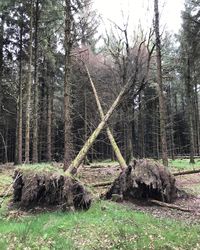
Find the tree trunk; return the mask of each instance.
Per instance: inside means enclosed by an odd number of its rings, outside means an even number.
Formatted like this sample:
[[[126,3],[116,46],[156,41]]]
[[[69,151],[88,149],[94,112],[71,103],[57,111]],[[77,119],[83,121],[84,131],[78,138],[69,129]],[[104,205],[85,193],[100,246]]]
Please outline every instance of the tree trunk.
[[[29,55],[28,74],[28,79],[26,93],[26,123],[25,142],[25,162],[28,163],[30,162],[30,123],[31,105],[31,94],[32,76],[32,50],[33,32],[33,1],[31,0],[30,5],[30,30],[29,49]]]
[[[144,131],[144,111],[145,113],[143,106],[143,102],[142,93],[143,93],[141,90],[139,97],[139,105],[138,122],[137,128],[138,130],[138,149],[140,157],[141,158],[145,158],[145,148]]]
[[[159,15],[158,4],[158,0],[154,0],[155,23],[156,46],[156,51],[157,71],[157,81],[158,85],[159,103],[160,123],[161,142],[162,154],[162,160],[164,165],[167,166],[168,166],[168,156],[167,147],[166,128],[166,110],[163,92],[162,74],[161,55],[161,45],[159,27]]]
[[[1,116],[2,106],[2,101],[3,97],[2,88],[2,82],[3,66],[3,44],[4,38],[3,40],[4,30],[4,17],[5,16],[1,15],[1,19],[0,34],[0,114]]]
[[[22,164],[22,126],[23,110],[23,106],[22,108],[23,103],[23,99],[22,84],[22,43],[23,25],[23,21],[21,16],[20,33],[20,47],[19,64],[19,93],[18,110],[18,131],[17,135],[18,149],[18,157],[17,162],[18,164]]]
[[[33,120],[33,152],[32,161],[33,163],[37,163],[38,161],[38,32],[39,14],[39,0],[36,1],[35,12],[35,42],[34,40],[35,46],[35,51],[34,73],[34,99]]]
[[[64,170],[66,170],[70,163],[72,159],[72,138],[71,129],[72,123],[70,115],[70,95],[71,85],[70,81],[71,75],[71,50],[72,46],[71,27],[71,4],[70,0],[65,0],[65,39],[64,43],[65,51],[65,68],[64,89]]]
[[[71,174],[76,173],[77,169],[85,157],[87,153],[90,148],[101,131],[104,127],[106,123],[112,114],[113,112],[119,104],[122,98],[126,92],[130,87],[131,84],[130,83],[131,77],[128,82],[125,85],[120,92],[118,96],[104,117],[92,134],[85,143],[84,145],[76,157],[70,165],[68,169],[68,172],[73,173]]]
[[[174,150],[175,152],[174,139],[174,119],[173,104],[173,97],[172,93],[171,86],[169,86],[169,105],[170,121],[170,133],[171,149],[171,156],[172,160],[175,160],[175,154]]]
[[[0,131],[0,136],[2,140],[4,149],[5,156],[4,157],[4,163],[7,163],[8,161],[8,157],[7,142],[6,143],[5,139],[2,133]],[[6,136],[7,138],[7,134],[6,132]]]
[[[110,142],[115,153],[119,163],[122,169],[127,167],[126,163],[124,159],[116,142],[109,127],[107,126],[106,130],[108,138],[109,138]],[[95,98],[97,104],[98,110],[100,114],[101,120],[105,119],[104,118],[104,114],[99,98],[94,84],[91,78],[91,76],[87,67],[86,65],[86,70],[92,87]]]
[[[76,173],[79,166],[85,157],[88,151],[91,147],[99,134],[104,127],[110,117],[116,108],[119,104],[122,98],[133,85],[135,82],[138,76],[138,72],[139,68],[138,68],[140,52],[141,52],[141,46],[142,46],[144,42],[145,41],[141,42],[138,49],[137,56],[135,62],[136,66],[135,71],[132,78],[132,75],[122,88],[119,94],[104,117],[104,118],[99,124],[92,134],[85,143],[84,145],[76,157],[70,165],[68,169],[68,172],[74,174]],[[149,69],[151,54],[152,56],[153,48],[149,53],[148,55],[147,66],[146,76],[145,77],[142,81],[140,86],[134,96],[137,96],[143,88],[146,85],[149,73]]]
[[[198,85],[196,80],[195,85],[195,100],[196,112],[195,116],[196,120],[196,126],[197,142],[197,155],[200,155],[200,131],[199,116],[199,108],[198,93]]]
[[[190,147],[190,163],[195,163],[194,158],[194,150],[195,152],[194,145],[194,136],[193,119],[193,113],[192,96],[192,92],[191,79],[190,70],[191,72],[190,65],[190,60],[188,57],[187,62],[187,72],[186,83],[186,91],[187,103],[187,107],[188,121],[189,129]]]
[[[49,78],[48,80],[48,102],[47,119],[47,158],[48,162],[51,162],[52,160],[52,115],[53,101],[53,97],[52,82]]]

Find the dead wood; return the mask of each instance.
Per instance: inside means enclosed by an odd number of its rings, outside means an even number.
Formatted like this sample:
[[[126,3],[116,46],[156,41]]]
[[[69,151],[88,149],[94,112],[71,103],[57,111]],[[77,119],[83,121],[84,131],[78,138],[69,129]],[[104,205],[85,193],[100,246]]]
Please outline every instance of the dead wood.
[[[174,176],[186,175],[191,174],[200,173],[200,169],[195,169],[195,170],[181,171],[173,173]]]
[[[148,201],[152,203],[160,206],[169,208],[178,210],[186,212],[193,212],[195,211],[188,208],[185,208],[177,205],[171,204],[164,202],[163,202],[156,200],[150,200]]]
[[[94,187],[99,187],[108,186],[112,184],[114,182],[112,181],[108,181],[106,182],[94,183],[89,186]]]
[[[102,120],[85,143],[81,150],[79,152],[75,159],[72,162],[67,170],[67,172],[71,174],[75,174],[76,173],[79,166],[86,156],[89,150],[100,133],[111,116],[116,108],[120,103],[125,94],[128,92],[133,84],[137,79],[139,68],[139,58],[142,46],[145,41],[141,42],[138,49],[138,53],[136,59],[136,68],[134,74],[130,77],[126,83],[122,88],[119,94],[107,112]],[[151,55],[153,51],[149,54],[147,68],[147,73],[149,70],[149,63]],[[138,91],[141,91],[142,86],[145,86],[146,80],[145,82],[146,76],[143,83],[143,80],[142,83]]]
[[[121,168],[123,169],[127,167],[126,162],[122,155],[118,146],[111,131],[109,127],[107,125],[106,131],[112,147],[114,151]],[[92,79],[89,71],[87,66],[85,65],[86,70],[91,84],[97,105],[99,113],[100,113],[101,120],[103,120],[105,116],[99,99],[94,83]]]
[[[175,179],[173,175],[169,171],[167,168],[157,162],[148,159],[144,160],[135,161],[126,169],[121,172],[118,178],[114,181],[112,185],[105,195],[105,199],[111,199],[113,194],[123,195],[125,200],[142,199],[147,199],[145,200],[152,199],[159,200],[165,202],[172,202],[176,197],[177,193],[177,189],[175,185]]]
[[[62,173],[51,172],[39,171],[35,171],[30,169],[26,170],[22,169],[17,169],[15,172],[14,179],[17,175],[21,176],[15,180],[13,187],[14,189],[13,196],[13,202],[24,208],[31,208],[37,206],[45,207],[50,206],[54,206],[59,207],[63,210],[85,209],[89,209],[91,202],[91,197],[89,193],[81,183],[75,179]]]

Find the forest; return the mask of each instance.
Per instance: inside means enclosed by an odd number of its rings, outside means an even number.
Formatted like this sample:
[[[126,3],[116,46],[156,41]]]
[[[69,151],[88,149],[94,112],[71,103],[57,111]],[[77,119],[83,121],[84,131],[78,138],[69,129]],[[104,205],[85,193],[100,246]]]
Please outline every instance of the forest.
[[[162,17],[167,0],[145,0],[139,23],[133,25],[131,17],[135,11],[130,8],[128,14],[121,9],[119,22],[109,19],[105,21],[93,0],[0,0],[0,237],[0,249],[199,249],[200,193],[200,106],[199,101],[200,65],[200,0],[183,0],[180,29],[175,32],[168,30],[165,26],[171,17],[169,12],[164,24]],[[145,15],[150,19],[144,26]],[[168,231],[174,231],[175,239]],[[52,226],[47,223],[52,220]],[[105,216],[110,219],[104,221]]]
[[[198,91],[199,71],[199,1],[187,1],[185,9],[182,13],[182,29],[175,37],[166,32],[160,36],[160,41],[155,40],[155,33],[153,25],[146,32],[140,27],[138,33],[128,30],[128,20],[124,20],[124,24],[116,24],[111,22],[110,30],[106,32],[105,37],[99,37],[98,30],[101,20],[97,10],[93,10],[91,1],[73,1],[71,9],[66,9],[62,1],[37,1],[2,1],[1,5],[0,62],[0,118],[0,162],[29,163],[59,161],[65,161],[69,163],[79,151],[88,137],[98,125],[101,119],[97,110],[96,102],[84,64],[88,67],[92,79],[96,87],[105,114],[124,85],[129,81],[131,86],[109,120],[109,125],[116,141],[126,161],[134,158],[152,158],[157,159],[169,157],[173,159],[177,156],[190,156],[192,162],[194,156],[198,156],[200,152]],[[107,137],[106,130],[102,130],[88,152],[87,161],[115,159],[115,155]],[[162,56],[162,75],[158,77],[157,57]],[[101,46],[97,44],[100,39],[104,40]]]

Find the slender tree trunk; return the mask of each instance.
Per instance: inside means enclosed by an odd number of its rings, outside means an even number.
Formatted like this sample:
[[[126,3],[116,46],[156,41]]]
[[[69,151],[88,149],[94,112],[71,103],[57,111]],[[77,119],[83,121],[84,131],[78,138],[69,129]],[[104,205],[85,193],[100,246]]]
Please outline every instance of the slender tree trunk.
[[[85,157],[89,149],[90,149],[94,142],[97,137],[100,133],[104,127],[106,123],[112,114],[113,112],[119,104],[122,98],[126,92],[130,87],[130,81],[128,81],[125,86],[124,86],[116,99],[102,120],[92,134],[85,143],[84,145],[74,160],[71,164],[68,169],[68,172],[72,173],[76,173],[77,169]]]
[[[20,164],[22,164],[22,128],[23,110],[23,106],[22,108],[23,103],[23,99],[22,84],[22,43],[23,43],[22,39],[23,29],[22,19],[21,17],[20,32],[20,47],[19,64],[19,93],[18,110],[18,134],[17,132],[18,152],[17,163]]]
[[[126,161],[128,165],[129,163],[133,157],[133,137],[134,123],[134,119],[132,117],[134,114],[134,110],[132,110],[132,106],[131,108],[128,108],[128,112],[127,117],[128,115],[127,124],[128,124],[126,136],[127,144],[127,156]]]
[[[33,120],[33,152],[32,161],[33,163],[37,163],[38,161],[38,32],[39,14],[39,0],[36,1],[35,12],[35,48],[34,52],[35,56],[34,65],[34,99]]]
[[[172,160],[175,160],[175,152],[173,151],[175,151],[174,147],[175,149],[174,142],[174,119],[173,104],[173,97],[172,93],[171,86],[169,86],[169,105],[170,121],[170,132],[171,148],[171,156]]]
[[[3,45],[4,45],[3,43],[4,39],[3,34],[4,36],[4,17],[2,13],[1,17],[0,32],[0,118],[2,114],[2,106],[3,92],[2,83],[3,67]]]
[[[162,154],[162,160],[164,165],[167,166],[168,166],[168,157],[167,146],[166,127],[166,109],[163,92],[162,74],[161,55],[161,45],[159,27],[159,15],[158,4],[158,0],[154,0],[155,21],[155,25],[156,45],[156,51],[157,71],[157,81],[158,85],[159,103],[160,123],[161,142]]]
[[[109,127],[107,126],[106,130],[108,138],[109,138],[111,145],[115,153],[119,163],[122,169],[127,167],[126,163],[124,159],[116,142]],[[104,117],[104,114],[99,98],[94,84],[92,80],[91,76],[87,67],[86,65],[86,70],[92,87],[95,98],[100,116],[103,121]]]
[[[53,100],[53,95],[52,84],[50,79],[48,79],[48,103],[47,120],[47,158],[48,162],[51,162],[52,160],[52,116]]]
[[[104,117],[104,118],[99,124],[92,134],[85,143],[84,145],[76,157],[70,165],[68,169],[68,172],[73,174],[76,173],[78,168],[83,160],[99,134],[104,127],[110,117],[116,108],[119,104],[122,98],[133,85],[135,82],[138,76],[138,70],[139,58],[143,42],[139,45],[138,52],[136,59],[136,68],[134,74],[134,76],[129,78],[129,79],[126,83],[121,90],[119,94]],[[147,69],[146,76],[143,80],[139,89],[138,90],[136,95],[138,95],[147,81],[149,72],[149,64],[151,56],[153,49],[149,54],[149,55],[147,63]]]
[[[65,0],[65,39],[64,43],[65,51],[65,68],[64,89],[64,170],[66,170],[72,160],[72,138],[71,129],[72,123],[70,113],[70,95],[71,85],[70,81],[71,75],[71,50],[72,46],[71,27],[71,1],[69,0]]]
[[[3,38],[4,32],[4,17],[2,13],[0,16],[1,19],[0,20],[1,21],[0,26],[0,119],[2,120],[3,117],[1,116],[3,115],[2,113],[2,109],[3,93],[2,81],[3,71],[3,56],[4,36]],[[2,146],[2,152],[0,148],[0,153],[1,151],[3,155],[3,148]],[[5,145],[2,144],[3,147]],[[2,132],[3,134],[3,129]],[[0,132],[1,134],[1,130]],[[3,140],[1,141],[3,142]]]
[[[186,86],[186,91],[187,103],[187,107],[188,121],[189,129],[190,147],[190,163],[195,163],[194,158],[194,154],[195,150],[194,145],[194,136],[193,119],[193,111],[192,98],[192,94],[191,77],[190,60],[188,57],[187,62],[187,69]]]
[[[7,142],[4,137],[2,133],[0,131],[0,136],[2,140],[4,148],[4,162],[7,163],[8,161],[8,153],[7,146]],[[6,132],[6,136],[7,138],[7,134]]]
[[[29,56],[28,75],[28,79],[26,93],[26,122],[25,141],[25,162],[28,163],[30,162],[30,123],[31,105],[31,94],[32,76],[32,50],[33,32],[33,0],[31,0],[30,7],[30,30],[29,49]]]
[[[199,108],[198,93],[198,89],[197,82],[195,82],[195,100],[196,112],[195,116],[196,120],[196,126],[197,142],[197,154],[200,155],[200,131],[199,116]]]
[[[138,145],[140,156],[140,158],[145,158],[145,152],[144,135],[144,117],[143,113],[144,113],[143,107],[142,92],[140,92],[139,99],[139,106],[138,123]]]

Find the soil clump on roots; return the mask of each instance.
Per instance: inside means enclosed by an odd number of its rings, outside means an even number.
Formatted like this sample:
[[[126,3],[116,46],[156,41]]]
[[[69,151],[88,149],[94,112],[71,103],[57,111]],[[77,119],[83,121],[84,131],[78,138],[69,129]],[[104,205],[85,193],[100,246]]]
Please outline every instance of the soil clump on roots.
[[[23,168],[19,168],[15,170],[14,179],[15,180],[13,186],[14,190],[13,195],[13,203],[18,205],[22,208],[33,208],[37,206],[42,207],[56,207],[60,208],[64,211],[83,210],[88,210],[91,204],[91,198],[90,194],[81,183],[77,180],[70,176],[65,175],[64,172],[59,173],[55,172],[55,169],[48,171],[31,169],[31,167],[27,168]]]
[[[140,200],[144,200],[153,199],[165,202],[170,203],[177,197],[177,189],[175,185],[175,179],[168,169],[158,162],[147,159],[143,160],[135,161],[129,165],[127,169],[123,170],[120,174],[115,180],[109,190],[106,192],[105,197],[107,199],[111,199],[116,200],[117,195],[120,199],[118,200],[131,200],[135,199]]]

